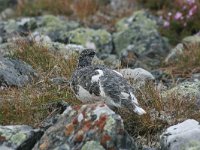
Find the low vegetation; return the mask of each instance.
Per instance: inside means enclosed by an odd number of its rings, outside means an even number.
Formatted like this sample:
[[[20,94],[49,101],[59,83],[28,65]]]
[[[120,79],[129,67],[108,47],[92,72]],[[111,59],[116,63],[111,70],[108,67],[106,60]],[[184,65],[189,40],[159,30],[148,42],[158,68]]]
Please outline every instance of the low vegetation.
[[[101,25],[108,29],[108,30],[112,31],[115,23],[120,19],[131,14],[135,8],[134,7],[135,1],[133,0],[127,0],[129,4],[128,7],[119,9],[121,10],[113,10],[111,6],[109,5],[109,1],[105,0],[55,0],[57,1],[51,0],[36,0],[32,1],[28,0],[18,0],[18,3],[16,7],[16,15],[19,16],[36,16],[46,14],[62,15],[67,17],[71,19],[79,21],[86,26],[97,26]]]
[[[180,77],[187,78],[192,76],[192,74],[200,72],[200,45],[193,43],[195,44],[190,44],[184,45],[183,53],[177,56],[177,60],[172,61],[170,64],[163,68],[163,70],[169,74],[174,78],[176,77]]]
[[[35,79],[33,83],[21,88],[10,88],[6,89],[2,92],[0,94],[1,99],[3,99],[0,110],[1,114],[0,120],[0,124],[6,125],[7,124],[27,124],[31,125],[36,126],[53,111],[51,105],[60,101],[65,101],[73,105],[80,103],[73,95],[66,82],[63,86],[54,84],[50,80],[51,78],[58,77],[65,77],[69,80],[72,72],[76,65],[76,56],[71,57],[69,60],[65,60],[63,57],[58,54],[54,54],[48,51],[48,49],[40,44],[36,44],[35,42],[28,43],[24,41],[17,41],[18,46],[15,53],[11,57],[19,58],[24,61],[31,65],[38,73],[40,79]]]

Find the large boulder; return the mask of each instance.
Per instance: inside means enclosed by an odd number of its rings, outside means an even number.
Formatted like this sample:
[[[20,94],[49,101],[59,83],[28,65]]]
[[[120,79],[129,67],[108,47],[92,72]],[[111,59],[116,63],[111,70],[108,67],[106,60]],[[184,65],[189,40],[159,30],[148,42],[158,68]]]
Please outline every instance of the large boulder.
[[[17,150],[21,149],[26,150],[30,150],[41,136],[42,136],[43,132],[38,129],[33,129],[32,127],[25,125],[16,125],[14,126],[0,126],[0,149],[3,150]]]
[[[161,135],[161,139],[160,141],[162,150],[199,150],[200,148],[200,126],[198,121],[191,119],[189,119],[185,121],[176,125],[170,127],[166,129],[166,131]]]
[[[118,22],[116,26],[118,30],[118,32],[114,34],[114,37],[115,51],[118,55],[123,57],[126,58],[130,56],[132,52],[136,55],[136,59],[142,62],[141,63],[146,65],[150,67],[154,67],[159,66],[159,65],[163,58],[164,57],[168,54],[169,49],[169,45],[166,39],[161,36],[157,30],[158,25],[157,24],[157,20],[147,12],[143,11],[137,11],[130,17],[124,19]],[[137,66],[135,66],[136,62],[132,62],[136,60],[132,60],[130,59],[128,63],[123,65],[127,65],[130,67],[142,67],[141,65]]]
[[[100,150],[111,149],[125,149],[130,150],[134,149],[135,150],[137,149],[136,144],[132,138],[128,135],[124,128],[123,122],[120,116],[116,114],[104,104],[100,103],[98,104],[90,104],[81,106],[67,107],[67,108],[59,119],[56,124],[55,124],[46,131],[41,139],[35,146],[32,150],[42,149],[40,150],[63,149],[69,150],[72,149],[79,149],[83,150],[90,149],[96,149]]]
[[[31,82],[34,77],[37,77],[37,73],[36,72],[31,66],[24,62],[20,60],[9,58],[0,57],[0,86],[15,86],[19,87],[23,86],[28,83]]]

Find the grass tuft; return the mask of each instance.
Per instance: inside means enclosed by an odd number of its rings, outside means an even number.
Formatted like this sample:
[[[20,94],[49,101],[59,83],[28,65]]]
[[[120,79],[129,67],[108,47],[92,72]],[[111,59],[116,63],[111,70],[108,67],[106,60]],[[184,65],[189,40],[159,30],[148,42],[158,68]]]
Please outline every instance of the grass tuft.
[[[40,44],[33,42],[29,43],[25,41],[17,41],[17,47],[15,53],[11,56],[22,60],[33,66],[33,68],[37,71],[39,75],[39,79],[35,79],[35,81],[31,84],[21,88],[12,88],[4,89],[0,94],[2,106],[0,109],[1,114],[0,115],[0,124],[6,125],[7,124],[26,124],[36,126],[45,118],[50,114],[52,110],[51,105],[53,103],[59,102],[63,100],[67,102],[72,105],[81,104],[74,96],[67,84],[62,85],[58,85],[54,84],[50,81],[51,78],[60,77],[65,77],[69,80],[73,71],[76,66],[76,56],[72,56],[70,59],[66,60],[58,54],[54,54],[48,51],[46,47]]]

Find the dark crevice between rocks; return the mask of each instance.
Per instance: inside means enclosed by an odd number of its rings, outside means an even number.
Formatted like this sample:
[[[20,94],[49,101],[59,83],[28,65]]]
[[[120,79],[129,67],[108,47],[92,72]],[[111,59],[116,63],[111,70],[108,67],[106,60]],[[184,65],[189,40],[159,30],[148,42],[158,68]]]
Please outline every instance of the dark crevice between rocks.
[[[44,131],[40,130],[36,131],[38,132],[33,133],[33,136],[29,138],[20,145],[16,150],[28,150],[32,149],[37,142],[37,140],[38,142],[44,133]]]

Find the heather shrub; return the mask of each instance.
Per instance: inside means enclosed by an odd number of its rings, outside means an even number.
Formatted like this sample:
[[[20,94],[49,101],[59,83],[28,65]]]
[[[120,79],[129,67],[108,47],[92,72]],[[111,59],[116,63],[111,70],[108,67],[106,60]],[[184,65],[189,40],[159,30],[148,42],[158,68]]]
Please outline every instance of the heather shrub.
[[[163,20],[163,26],[160,27],[160,31],[162,35],[168,37],[171,44],[176,44],[181,41],[182,38],[186,36],[195,34],[199,32],[200,28],[200,10],[199,12],[200,6],[200,1],[196,0],[174,0],[173,2],[168,0],[166,1],[146,0],[137,0],[141,5],[149,9],[161,19]]]

